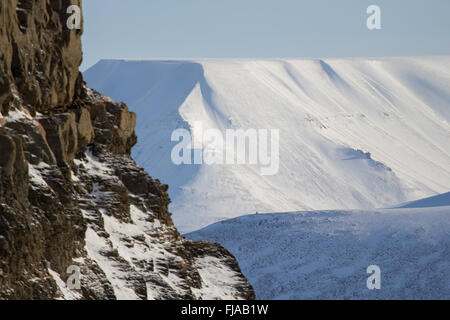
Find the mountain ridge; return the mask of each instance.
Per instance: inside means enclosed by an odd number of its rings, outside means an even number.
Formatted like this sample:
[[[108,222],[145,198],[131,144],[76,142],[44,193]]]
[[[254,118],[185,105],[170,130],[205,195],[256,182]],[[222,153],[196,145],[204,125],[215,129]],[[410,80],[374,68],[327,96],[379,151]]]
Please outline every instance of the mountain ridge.
[[[445,143],[450,139],[449,111],[450,91],[449,84],[450,57],[402,57],[363,59],[189,59],[143,60],[131,59],[103,60],[84,73],[87,83],[120,101],[126,101],[132,110],[142,116],[136,127],[140,138],[133,154],[138,163],[174,186],[169,192],[173,200],[171,207],[176,225],[184,232],[192,231],[219,220],[254,212],[272,212],[314,209],[365,209],[391,206],[411,200],[447,191],[450,184],[450,156]],[[175,144],[170,139],[172,131],[181,128],[191,131],[196,120],[202,122],[205,129],[212,128],[223,132],[227,129],[280,129],[280,171],[278,175],[261,178],[250,166],[174,166],[171,162],[170,153]],[[147,155],[162,151],[159,159],[148,159]],[[193,199],[194,206],[185,207],[186,199]]]

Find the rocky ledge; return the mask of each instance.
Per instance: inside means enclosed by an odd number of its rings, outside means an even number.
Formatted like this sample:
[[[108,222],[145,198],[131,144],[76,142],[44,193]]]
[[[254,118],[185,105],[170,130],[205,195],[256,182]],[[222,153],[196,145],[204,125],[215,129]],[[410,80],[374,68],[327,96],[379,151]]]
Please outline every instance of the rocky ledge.
[[[242,274],[236,261],[230,253],[219,245],[203,242],[194,242],[183,239],[174,226],[168,208],[170,200],[167,194],[168,186],[152,178],[131,159],[130,153],[137,140],[134,130],[136,117],[123,103],[118,103],[84,86],[78,67],[81,61],[81,31],[64,29],[67,7],[72,4],[81,5],[80,1],[12,0],[0,2],[0,58],[0,242],[0,299],[254,299],[254,291]]]

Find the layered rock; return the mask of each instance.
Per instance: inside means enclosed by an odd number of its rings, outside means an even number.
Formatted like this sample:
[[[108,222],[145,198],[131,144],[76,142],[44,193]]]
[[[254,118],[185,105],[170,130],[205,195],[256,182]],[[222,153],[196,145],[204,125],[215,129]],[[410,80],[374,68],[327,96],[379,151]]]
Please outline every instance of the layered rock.
[[[60,0],[56,1],[42,0],[9,0],[0,2],[0,103],[1,107],[0,112],[5,113],[14,105],[21,103],[28,105],[37,111],[44,111],[70,104],[75,96],[79,94],[82,89],[82,78],[78,68],[82,60],[81,41],[82,29],[70,30],[66,28],[66,21],[70,16],[67,12],[67,8],[71,5],[81,5],[81,0]]]
[[[134,130],[136,117],[127,107],[84,87],[78,68],[81,59],[80,30],[65,30],[66,8],[80,1],[12,0],[0,2],[0,41],[1,45],[0,114],[0,299],[216,299],[225,298],[248,299],[254,298],[253,290],[241,273],[236,261],[228,251],[216,244],[191,242],[182,238],[174,226],[168,208],[170,200],[167,194],[168,186],[152,178],[131,159],[130,153],[137,140]],[[68,287],[72,270],[80,270],[80,287]]]

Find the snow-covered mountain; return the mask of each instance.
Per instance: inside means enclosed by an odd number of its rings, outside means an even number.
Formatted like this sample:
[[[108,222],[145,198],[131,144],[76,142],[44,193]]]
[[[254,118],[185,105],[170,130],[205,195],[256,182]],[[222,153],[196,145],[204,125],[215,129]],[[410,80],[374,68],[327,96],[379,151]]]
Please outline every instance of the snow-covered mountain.
[[[283,212],[303,210],[348,209],[370,209],[384,207],[450,191],[450,57],[296,60],[102,60],[83,74],[88,85],[118,100],[125,101],[138,116],[136,133],[140,140],[134,150],[133,158],[151,174],[170,186],[171,210],[176,225],[183,232],[189,232],[219,220],[257,212]],[[264,176],[252,165],[175,165],[171,159],[171,151],[177,143],[170,140],[173,131],[180,128],[191,129],[199,120],[205,129],[273,129],[280,129],[279,157],[280,162],[278,175]]]
[[[365,211],[324,211],[249,215],[217,223],[187,236],[192,239],[213,241],[222,244],[236,257],[244,273],[255,288],[257,299],[450,299],[450,283],[448,276],[450,269],[450,198],[447,194],[433,200],[427,199],[428,207],[421,201],[416,202],[421,208],[408,208]],[[368,266],[379,266],[381,290],[368,290],[367,281],[372,274],[367,272]]]

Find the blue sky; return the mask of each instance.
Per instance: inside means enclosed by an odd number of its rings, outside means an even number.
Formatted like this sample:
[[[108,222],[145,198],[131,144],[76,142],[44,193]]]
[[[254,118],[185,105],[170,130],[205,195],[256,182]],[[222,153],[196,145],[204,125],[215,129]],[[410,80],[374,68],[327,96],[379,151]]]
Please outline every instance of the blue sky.
[[[413,55],[450,55],[450,0],[246,0],[83,0],[84,28],[83,42],[84,58],[82,71],[104,58],[225,58],[240,57],[244,58],[259,57],[335,57]],[[366,8],[373,3],[381,7],[382,30],[369,31],[366,26]]]

